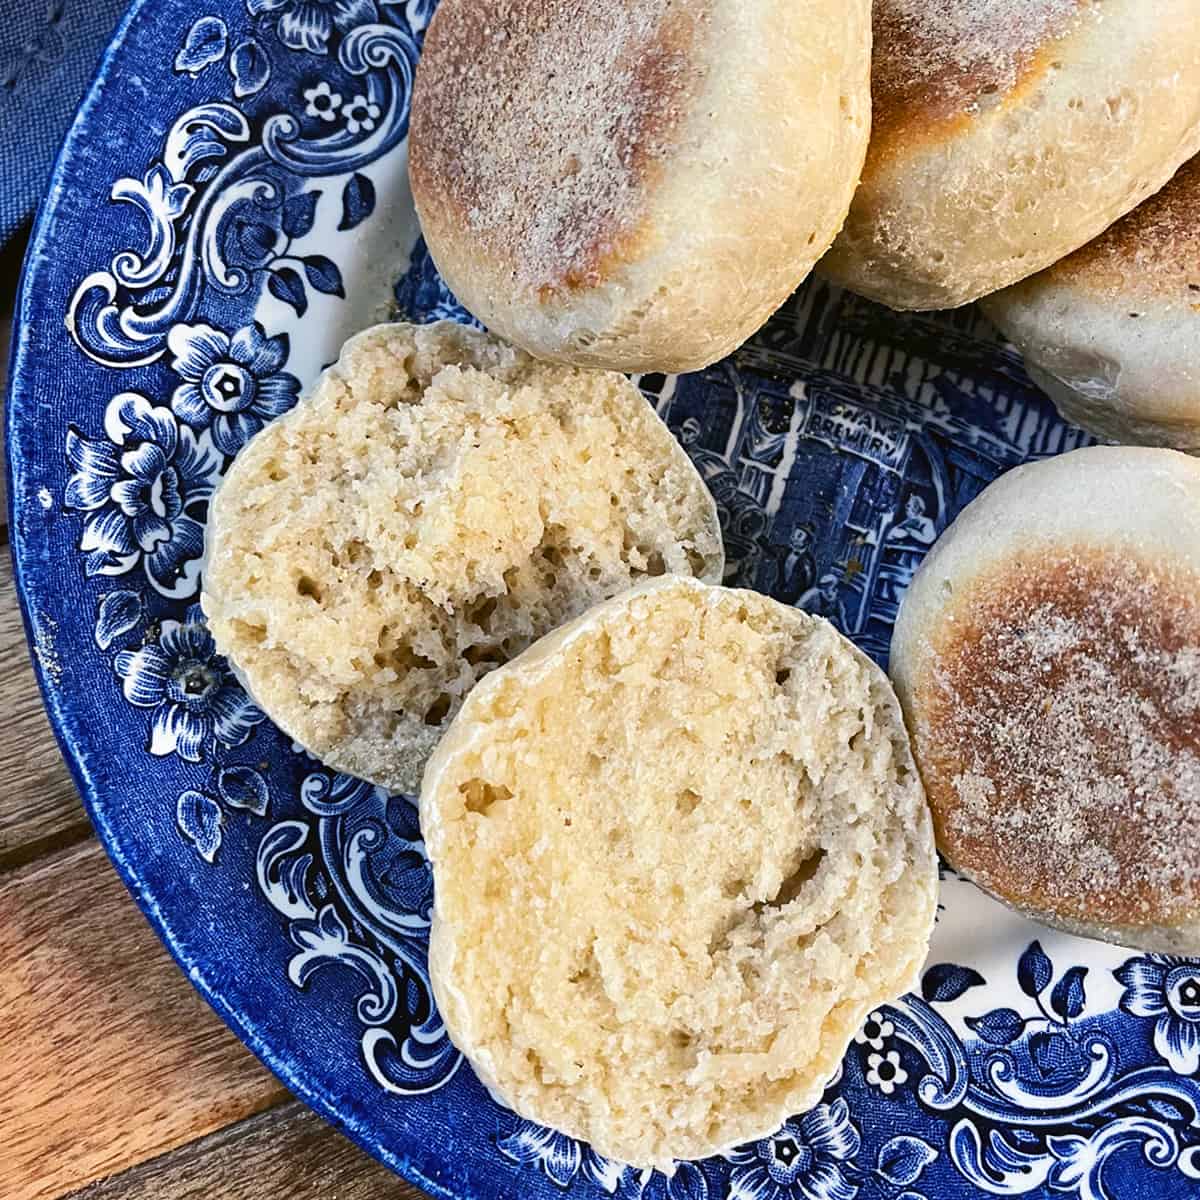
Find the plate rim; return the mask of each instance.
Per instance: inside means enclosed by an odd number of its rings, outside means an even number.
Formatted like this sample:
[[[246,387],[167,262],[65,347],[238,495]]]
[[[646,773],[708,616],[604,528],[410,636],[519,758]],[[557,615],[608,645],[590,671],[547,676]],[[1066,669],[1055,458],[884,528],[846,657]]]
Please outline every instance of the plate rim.
[[[54,410],[69,404],[55,388],[74,379],[74,348],[59,328],[61,309],[46,300],[61,280],[56,261],[56,239],[78,227],[82,216],[73,204],[83,183],[89,204],[103,206],[109,177],[86,162],[101,120],[112,102],[108,89],[120,86],[122,70],[138,66],[172,36],[164,26],[171,16],[195,17],[192,0],[169,0],[166,5],[134,0],[105,50],[63,142],[36,217],[16,296],[9,380],[9,418],[4,437],[14,583],[44,707],[57,742],[102,847],[156,935],[211,1009],[296,1098],[394,1173],[434,1196],[457,1200],[476,1195],[510,1198],[531,1195],[553,1196],[565,1189],[552,1174],[503,1180],[489,1167],[486,1174],[456,1169],[454,1144],[460,1135],[453,1113],[422,1130],[420,1118],[403,1109],[387,1120],[328,1083],[319,1059],[286,1033],[275,1031],[274,1014],[289,1007],[266,1007],[225,984],[222,970],[241,956],[222,950],[221,940],[198,936],[187,910],[173,902],[173,881],[187,879],[181,871],[163,886],[135,850],[121,803],[138,789],[103,777],[114,753],[102,743],[122,747],[122,741],[96,733],[77,703],[75,687],[58,679],[52,651],[57,626],[40,608],[50,602],[61,560],[42,545],[53,533],[46,520],[59,514],[52,493],[38,489],[40,471],[61,472],[61,433],[66,417],[45,422],[39,409],[44,396]],[[81,381],[79,392],[90,406],[104,386]],[[61,581],[83,589],[84,579],[64,573]],[[60,356],[52,339],[61,335],[66,343]],[[223,6],[240,7],[243,0],[217,0]]]
[[[187,954],[157,902],[118,845],[73,730],[73,722],[47,678],[45,666],[37,650],[37,623],[23,517],[34,502],[25,485],[26,458],[19,444],[18,428],[36,403],[35,368],[29,366],[31,330],[35,317],[35,287],[50,258],[48,245],[64,191],[65,176],[128,41],[134,24],[157,7],[152,0],[133,0],[116,26],[79,102],[49,174],[33,220],[14,302],[4,426],[4,463],[7,494],[8,550],[28,654],[51,731],[100,845],[139,910],[183,976],[232,1033],[286,1087],[287,1092],[395,1174],[439,1200],[460,1200],[454,1191],[426,1174],[411,1158],[394,1153],[353,1118],[309,1087],[293,1062],[275,1052],[250,1021],[229,1004],[208,976],[204,964]]]

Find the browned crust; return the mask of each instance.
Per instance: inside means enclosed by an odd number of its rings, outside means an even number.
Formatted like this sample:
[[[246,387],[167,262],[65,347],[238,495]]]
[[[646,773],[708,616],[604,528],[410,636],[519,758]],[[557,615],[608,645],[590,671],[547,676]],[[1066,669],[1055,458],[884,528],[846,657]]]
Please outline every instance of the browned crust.
[[[1176,293],[1183,289],[1195,293],[1192,299],[1200,304],[1200,157],[1185,164],[1163,191],[1150,198],[1098,238],[1051,269],[1055,277],[1062,282],[1086,281],[1089,287],[1113,294],[1153,291]]]
[[[954,597],[942,615],[932,657],[915,696],[917,748],[941,849],[951,863],[1011,904],[1061,920],[1131,927],[1175,924],[1200,908],[1200,655],[1200,609],[1194,600],[1200,579],[1110,551],[1017,553]]]
[[[1055,44],[1076,25],[1082,12],[1094,8],[1092,0],[875,0],[873,19],[874,39],[872,74],[874,136],[878,144],[902,137],[944,136],[946,124],[965,124],[981,110],[1006,103],[1036,84],[1053,65]]]
[[[677,145],[691,102],[703,82],[702,46],[712,0],[444,0],[429,28],[415,86],[412,113],[410,175],[423,218],[435,213],[442,229],[469,228],[471,241],[491,260],[511,265],[515,283],[547,297],[558,290],[595,286],[609,273],[612,262],[626,258],[642,234],[647,198]]]

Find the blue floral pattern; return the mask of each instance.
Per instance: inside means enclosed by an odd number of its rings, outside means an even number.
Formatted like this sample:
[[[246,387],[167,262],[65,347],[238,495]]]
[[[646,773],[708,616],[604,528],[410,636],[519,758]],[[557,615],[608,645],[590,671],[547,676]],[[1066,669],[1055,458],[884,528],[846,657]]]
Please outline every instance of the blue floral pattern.
[[[178,797],[176,807],[176,823],[180,836],[194,847],[201,859],[210,865],[215,863],[223,840],[225,827],[232,811],[241,809],[257,817],[266,816],[269,800],[269,786],[264,776],[255,768],[242,766],[219,769],[216,774],[215,785],[211,790],[185,789]]]
[[[252,16],[272,16],[276,19],[278,35],[282,43],[293,51],[306,51],[313,54],[327,54],[330,36],[335,30],[344,33],[358,26],[374,22],[379,18],[373,0],[246,0],[247,9]]]
[[[88,575],[123,575],[141,564],[152,586],[166,597],[187,596],[195,590],[203,548],[203,517],[223,463],[208,437],[180,427],[172,412],[131,391],[114,397],[104,415],[107,440],[92,438],[73,427],[67,433],[66,456],[72,470],[64,495],[67,507],[86,514],[79,542]]]
[[[306,115],[327,122],[334,121],[343,101],[342,93],[333,91],[327,80],[320,80],[313,87],[306,89],[303,93]]]
[[[176,754],[190,762],[200,762],[207,748],[240,746],[266,717],[250,700],[216,649],[198,605],[189,609],[184,621],[162,620],[158,641],[118,653],[113,663],[126,699],[136,707],[151,709],[151,731],[147,748],[153,756]]]
[[[565,1189],[581,1176],[611,1195],[616,1193],[626,1173],[626,1168],[597,1154],[587,1145],[558,1132],[522,1120],[513,1131],[497,1139],[497,1148],[504,1157],[517,1164],[537,1166],[554,1184]]]
[[[286,412],[296,401],[300,380],[281,369],[288,355],[288,337],[283,334],[268,338],[257,322],[229,335],[207,325],[173,325],[167,339],[172,368],[183,380],[171,395],[171,408],[182,421],[196,429],[210,428],[214,444],[223,454],[232,456],[271,419]]]
[[[301,989],[320,971],[334,966],[349,970],[366,984],[355,1009],[362,1026],[361,1053],[367,1070],[378,1085],[391,1094],[411,1096],[437,1091],[455,1076],[462,1061],[436,1011],[426,960],[433,899],[432,879],[412,800],[349,777],[318,771],[306,776],[300,789],[303,817],[276,823],[262,839],[257,852],[257,879],[264,898],[289,922],[289,936],[296,950],[288,965],[288,977]]]
[[[631,1175],[631,1182],[626,1191],[632,1200],[709,1200],[712,1190],[707,1174],[701,1165],[687,1162],[676,1163],[674,1173],[669,1176],[659,1172],[645,1171]]]
[[[820,1104],[772,1134],[703,1163],[679,1163],[673,1175],[633,1170],[497,1107],[464,1066],[437,1013],[426,959],[433,890],[413,801],[322,770],[266,721],[217,654],[196,607],[207,505],[223,469],[260,426],[286,410],[343,334],[383,308],[389,286],[398,318],[472,320],[440,279],[400,187],[414,65],[434,0],[213,0],[201,13],[181,0],[160,0],[129,28],[134,70],[109,71],[102,98],[164,133],[152,148],[132,143],[115,152],[94,115],[69,148],[31,266],[13,397],[14,545],[46,691],[113,854],[207,992],[236,1017],[291,1085],[393,1164],[464,1195],[589,1196],[649,1200],[948,1200],[985,1195],[1103,1200],[1200,1194],[1200,962],[1089,944],[1040,931],[947,875],[935,953],[917,993],[870,1014]],[[932,541],[994,476],[1020,463],[1087,444],[1031,387],[1016,356],[972,312],[895,315],[813,280],[733,358],[690,377],[641,376],[639,385],[683,443],[719,502],[731,579],[827,617],[883,664],[903,590]],[[362,307],[365,261],[397,264]]]
[[[892,1049],[883,1053],[872,1053],[866,1058],[867,1070],[865,1075],[866,1083],[878,1089],[884,1096],[889,1096],[899,1087],[903,1086],[908,1081],[908,1075],[901,1064],[900,1054]]]
[[[1200,1069],[1200,962],[1177,957],[1150,955],[1145,957],[1132,959],[1114,974],[1126,989],[1120,1001],[1120,1008],[1133,1016],[1155,1019],[1153,1043],[1158,1054],[1180,1075],[1194,1076]]]
[[[831,1104],[821,1103],[802,1117],[790,1119],[775,1135],[734,1151],[727,1156],[733,1165],[727,1195],[730,1200],[855,1200],[859,1189],[846,1172],[857,1157],[862,1143],[858,1132],[851,1123],[847,1101],[839,1098]]]
[[[883,1051],[888,1039],[896,1032],[893,1024],[881,1011],[871,1012],[862,1028],[855,1035],[854,1040],[856,1044],[869,1046],[874,1051]]]
[[[343,105],[342,114],[347,132],[351,134],[374,131],[381,116],[381,107],[363,93],[352,97]]]

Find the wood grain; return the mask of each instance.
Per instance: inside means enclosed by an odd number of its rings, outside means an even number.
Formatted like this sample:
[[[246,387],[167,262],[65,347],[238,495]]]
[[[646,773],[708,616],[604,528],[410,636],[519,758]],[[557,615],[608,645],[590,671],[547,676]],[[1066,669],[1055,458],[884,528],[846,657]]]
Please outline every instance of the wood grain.
[[[423,1200],[422,1193],[404,1183],[291,1098],[204,1004],[158,942],[97,845],[44,713],[29,657],[6,548],[4,477],[0,471],[0,711],[5,719],[0,742],[0,1196],[7,1200],[47,1200],[67,1194],[89,1200],[256,1200],[277,1195],[294,1200]],[[23,244],[15,238],[0,254],[0,439],[3,434],[11,305]]]
[[[87,842],[12,873],[0,882],[0,1191],[5,1200],[45,1200],[130,1167],[283,1101],[286,1094],[279,1083],[245,1050],[193,990],[144,921],[97,843]]]
[[[292,1200],[424,1200],[424,1194],[398,1178],[296,1101],[284,1107],[261,1115],[112,1178],[72,1193],[69,1200],[264,1200],[272,1196]]]
[[[27,862],[38,855],[85,837],[91,828],[48,723],[33,672],[15,592],[11,563],[6,552],[0,549],[0,712],[5,720],[0,745],[0,871]]]

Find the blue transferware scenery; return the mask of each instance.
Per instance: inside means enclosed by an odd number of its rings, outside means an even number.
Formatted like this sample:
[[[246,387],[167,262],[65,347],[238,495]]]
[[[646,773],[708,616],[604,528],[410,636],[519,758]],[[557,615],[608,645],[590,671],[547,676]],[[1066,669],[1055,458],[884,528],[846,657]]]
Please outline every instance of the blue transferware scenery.
[[[1124,950],[1047,931],[1001,908],[946,871],[935,943],[918,992],[870,1015],[820,1105],[763,1139],[667,1176],[631,1170],[497,1106],[450,1043],[432,1001],[425,956],[433,891],[413,801],[327,771],[270,725],[217,653],[197,605],[207,501],[241,445],[293,402],[350,333],[380,319],[469,319],[439,280],[420,238],[404,173],[408,106],[429,0],[160,0],[131,10],[71,131],[34,236],[21,298],[8,436],[13,557],[48,709],[100,835],[147,915],[207,1000],[294,1091],[372,1153],[435,1194],[459,1198],[622,1197],[661,1200],[955,1200],[986,1195],[1114,1200],[1200,1194],[1200,963]],[[732,580],[827,616],[881,663],[906,583],[937,535],[991,479],[1019,462],[1085,445],[1087,436],[1063,423],[975,312],[901,317],[813,281],[737,355],[697,375],[639,379],[718,497]]]

